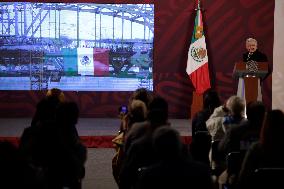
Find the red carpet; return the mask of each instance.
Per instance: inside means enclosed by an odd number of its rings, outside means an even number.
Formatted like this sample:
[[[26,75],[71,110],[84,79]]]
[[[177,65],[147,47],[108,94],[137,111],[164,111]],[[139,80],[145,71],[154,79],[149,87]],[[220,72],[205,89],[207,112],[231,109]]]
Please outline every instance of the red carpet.
[[[113,146],[112,139],[116,136],[80,136],[81,139],[84,145],[89,148],[113,148]],[[19,142],[19,137],[0,137],[0,141],[8,141],[12,143],[17,146],[18,146]],[[188,144],[190,144],[192,138],[190,137],[192,136],[183,136],[182,139],[183,143]]]

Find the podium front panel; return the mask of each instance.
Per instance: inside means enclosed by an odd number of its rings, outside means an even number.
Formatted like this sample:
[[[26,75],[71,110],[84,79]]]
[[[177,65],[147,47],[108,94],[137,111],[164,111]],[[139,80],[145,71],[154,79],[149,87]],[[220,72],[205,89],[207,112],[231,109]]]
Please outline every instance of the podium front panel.
[[[258,77],[254,77],[248,76],[249,77],[244,77],[245,87],[245,93],[246,103],[248,103],[252,101],[256,101],[258,96],[258,79],[259,79]]]

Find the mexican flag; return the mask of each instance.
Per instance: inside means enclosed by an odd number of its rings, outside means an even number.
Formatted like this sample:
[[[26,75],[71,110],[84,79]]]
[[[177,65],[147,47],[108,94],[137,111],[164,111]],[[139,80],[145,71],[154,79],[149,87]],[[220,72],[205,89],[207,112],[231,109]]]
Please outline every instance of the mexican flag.
[[[77,48],[77,60],[78,70],[78,74],[82,76],[94,76],[94,49],[92,48]]]
[[[65,75],[68,76],[109,76],[109,49],[99,48],[63,48],[62,47],[61,52],[63,59],[63,64]]]
[[[195,20],[194,30],[193,33],[190,47],[189,47],[187,64],[186,71],[190,78],[195,88],[196,93],[201,94],[203,94],[207,89],[211,88],[209,74],[208,62],[208,58],[205,39],[203,28],[202,14],[200,8],[198,8]]]

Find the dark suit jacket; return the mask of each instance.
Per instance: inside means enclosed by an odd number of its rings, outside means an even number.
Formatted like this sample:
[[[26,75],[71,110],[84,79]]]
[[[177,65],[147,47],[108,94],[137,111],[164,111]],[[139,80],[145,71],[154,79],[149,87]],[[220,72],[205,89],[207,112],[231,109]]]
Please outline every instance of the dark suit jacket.
[[[243,61],[246,62],[250,61],[263,62],[267,62],[268,60],[266,55],[258,50],[257,50],[254,52],[250,55],[249,56],[249,52],[244,53],[243,56]]]

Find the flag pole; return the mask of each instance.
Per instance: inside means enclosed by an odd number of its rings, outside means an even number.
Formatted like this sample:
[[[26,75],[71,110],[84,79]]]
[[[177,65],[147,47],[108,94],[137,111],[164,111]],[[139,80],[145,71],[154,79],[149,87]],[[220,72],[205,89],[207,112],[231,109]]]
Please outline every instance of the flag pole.
[[[200,10],[200,0],[197,0],[197,9],[195,10]]]
[[[196,0],[196,4],[198,6],[194,9],[197,11],[198,10],[205,10],[201,8],[201,1],[200,0]]]

